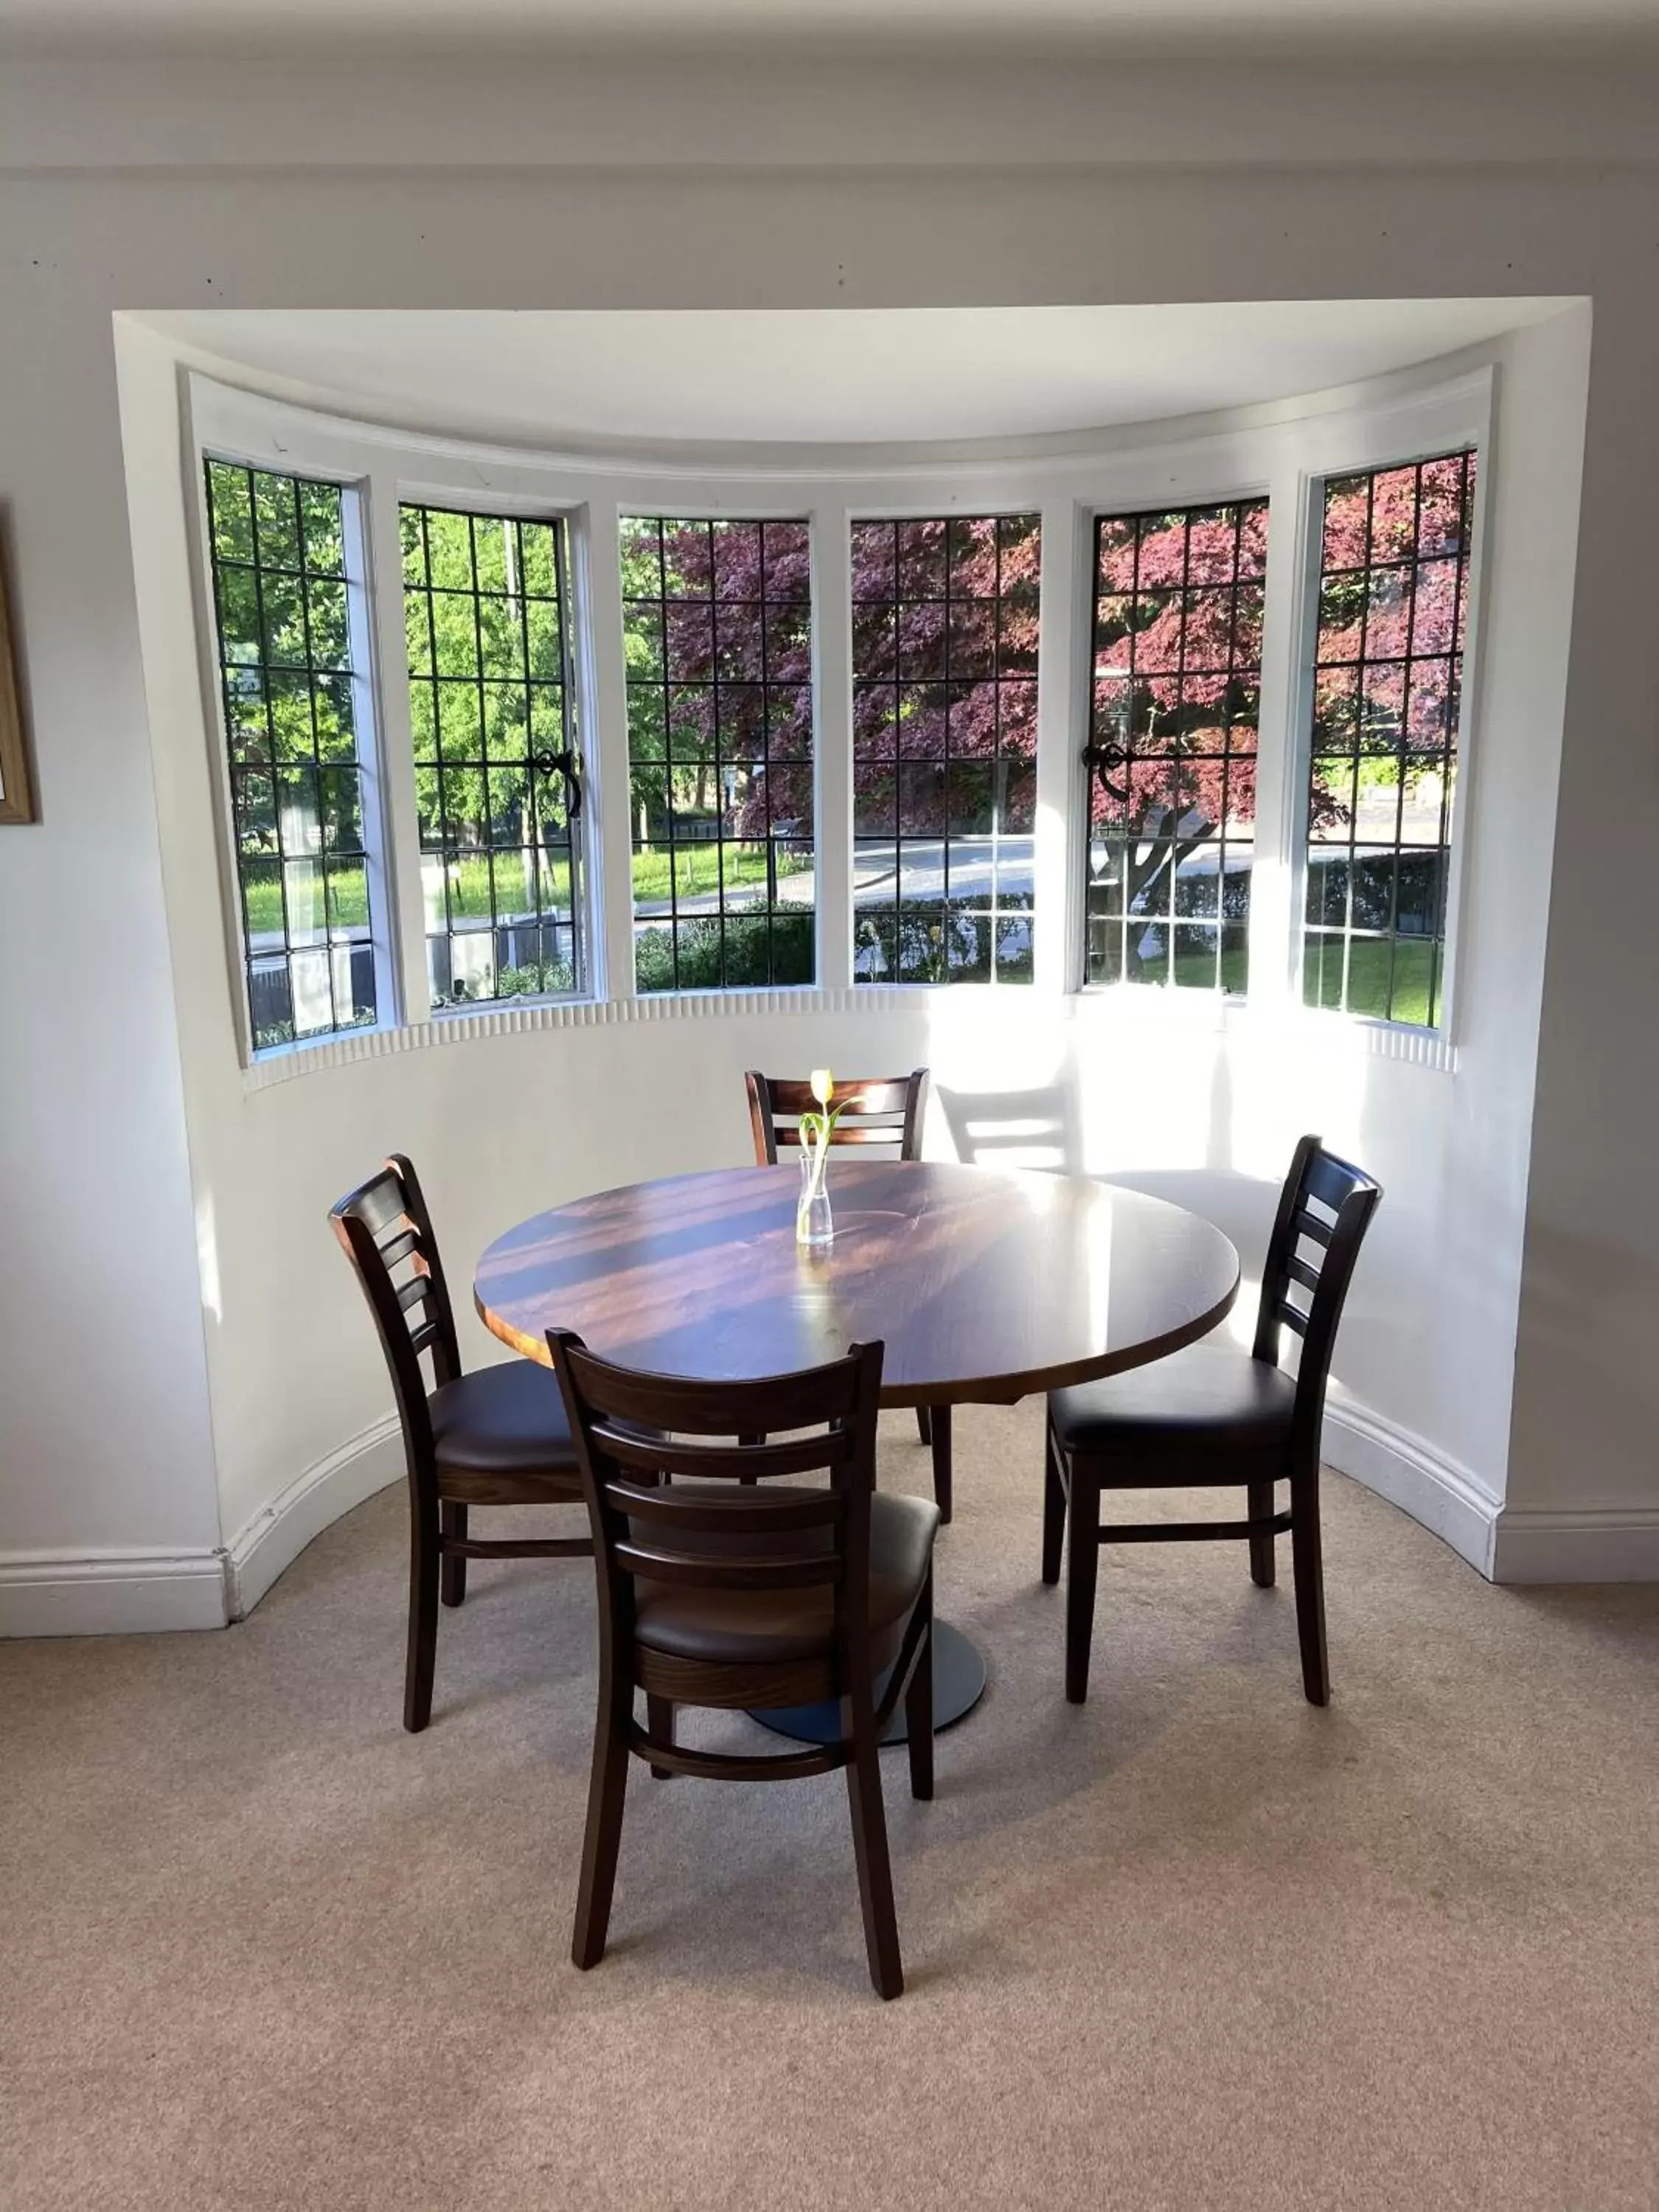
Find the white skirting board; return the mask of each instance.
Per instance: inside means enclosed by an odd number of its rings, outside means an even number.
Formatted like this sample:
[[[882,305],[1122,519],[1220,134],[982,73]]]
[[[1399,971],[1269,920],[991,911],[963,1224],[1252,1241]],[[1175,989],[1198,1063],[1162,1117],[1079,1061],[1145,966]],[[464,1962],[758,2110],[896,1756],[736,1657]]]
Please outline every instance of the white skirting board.
[[[397,1417],[388,1414],[303,1474],[221,1549],[178,1553],[106,1552],[61,1557],[32,1553],[0,1556],[0,1636],[13,1638],[131,1633],[221,1627],[246,1617],[299,1553],[334,1520],[404,1474]],[[1659,1505],[1585,1504],[1570,1510],[1505,1508],[1478,1479],[1419,1438],[1351,1401],[1331,1399],[1322,1440],[1325,1462],[1395,1504],[1441,1538],[1488,1579],[1507,1583],[1644,1582],[1659,1580]]]
[[[18,1553],[0,1556],[0,1636],[14,1638],[118,1634],[223,1627],[227,1620],[224,1558],[221,1550],[179,1553],[103,1551],[70,1556]]]
[[[1489,1580],[1504,1585],[1659,1582],[1659,1504],[1583,1501],[1566,1509],[1504,1505],[1473,1472],[1446,1458],[1423,1439],[1334,1395],[1328,1402],[1322,1443],[1323,1462],[1389,1500],[1440,1537]]]
[[[1650,1583],[1659,1581],[1659,1504],[1584,1504],[1568,1510],[1505,1506],[1497,1525],[1494,1579],[1505,1584]]]
[[[248,1613],[288,1566],[325,1527],[404,1473],[396,1414],[388,1414],[307,1470],[247,1523],[228,1547],[182,1553],[102,1552],[69,1556],[24,1553],[0,1555],[0,1637],[20,1638],[118,1634],[221,1628]]]
[[[1489,1580],[1493,1578],[1494,1534],[1502,1502],[1471,1472],[1437,1452],[1426,1441],[1334,1394],[1328,1398],[1322,1442],[1322,1461],[1388,1499],[1438,1536]]]
[[[225,1558],[226,1613],[228,1620],[240,1620],[251,1612],[293,1560],[332,1522],[405,1474],[398,1419],[394,1412],[385,1416],[310,1468],[246,1524],[227,1548]]]

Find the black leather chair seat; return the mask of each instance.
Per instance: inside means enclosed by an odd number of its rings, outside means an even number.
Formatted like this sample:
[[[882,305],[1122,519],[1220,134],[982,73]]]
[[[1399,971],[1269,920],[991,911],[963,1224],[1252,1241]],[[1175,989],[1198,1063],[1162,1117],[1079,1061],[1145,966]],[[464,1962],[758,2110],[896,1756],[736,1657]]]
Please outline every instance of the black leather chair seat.
[[[833,1626],[833,1589],[826,1583],[801,1589],[755,1592],[693,1589],[639,1578],[635,1581],[635,1638],[639,1644],[676,1656],[720,1663],[769,1663],[822,1657],[830,1644]],[[915,1497],[877,1492],[872,1498],[870,1605],[873,1665],[878,1672],[897,1654],[906,1622],[926,1581],[940,1515],[935,1504]],[[698,1536],[677,1529],[672,1540],[678,1552],[707,1547],[732,1559],[737,1540],[715,1534]],[[729,1498],[736,1504],[752,1505],[757,1491],[735,1485],[699,1483],[699,1500]],[[830,1529],[806,1529],[793,1540],[804,1550],[830,1550]],[[768,1483],[766,1494],[773,1499],[801,1493]],[[635,1540],[648,1547],[652,1531],[642,1522],[635,1528]]]
[[[580,1496],[575,1459],[558,1382],[549,1368],[523,1358],[470,1372],[441,1386],[428,1396],[438,1469],[458,1474],[519,1477],[552,1474],[568,1476],[569,1495]]]
[[[1117,1376],[1055,1390],[1049,1398],[1051,1418],[1066,1451],[1111,1451],[1140,1455],[1157,1450],[1245,1452],[1272,1448],[1289,1437],[1296,1389],[1294,1378],[1231,1346],[1205,1340],[1148,1365]]]

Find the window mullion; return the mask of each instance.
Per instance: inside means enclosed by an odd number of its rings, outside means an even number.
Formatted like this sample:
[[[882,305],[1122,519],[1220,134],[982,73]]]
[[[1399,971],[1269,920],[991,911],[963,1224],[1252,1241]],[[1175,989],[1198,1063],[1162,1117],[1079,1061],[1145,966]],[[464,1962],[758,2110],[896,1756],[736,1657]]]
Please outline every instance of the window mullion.
[[[1312,518],[1316,504],[1308,477],[1291,459],[1277,468],[1269,483],[1268,538],[1257,745],[1256,801],[1249,942],[1249,999],[1258,1008],[1285,1008],[1299,996],[1297,976],[1301,941],[1302,861],[1307,771],[1304,735],[1311,726],[1311,641],[1317,622],[1318,564]]]
[[[579,601],[587,614],[577,634],[584,700],[587,706],[586,852],[589,863],[592,951],[590,989],[595,997],[622,1000],[635,997],[632,853],[632,805],[618,511],[615,506],[595,501],[586,510],[574,551],[580,571]]]
[[[364,562],[372,649],[360,665],[376,672],[380,713],[377,726],[378,774],[372,779],[382,811],[379,870],[382,905],[374,914],[375,940],[390,947],[396,974],[396,1002],[406,1024],[425,1023],[431,1015],[421,849],[408,673],[398,499],[396,483],[388,471],[372,471],[362,493],[368,529]]]
[[[811,510],[817,831],[817,979],[823,990],[848,989],[852,982],[854,908],[851,576],[850,510],[843,505],[817,504]]]
[[[1033,987],[1040,993],[1056,996],[1080,987],[1086,832],[1078,832],[1079,817],[1087,821],[1087,790],[1081,756],[1089,725],[1092,520],[1072,499],[1047,501],[1041,508],[1041,563],[1038,641],[1036,806],[1033,877],[1034,911],[1045,923],[1035,934]]]

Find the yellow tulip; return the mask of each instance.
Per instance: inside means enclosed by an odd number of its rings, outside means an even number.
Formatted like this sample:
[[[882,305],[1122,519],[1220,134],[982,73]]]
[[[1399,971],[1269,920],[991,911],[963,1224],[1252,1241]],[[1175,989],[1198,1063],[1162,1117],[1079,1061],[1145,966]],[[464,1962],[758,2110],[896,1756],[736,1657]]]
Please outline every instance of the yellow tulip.
[[[810,1079],[810,1085],[812,1094],[821,1107],[828,1109],[833,1092],[832,1072],[827,1067],[812,1070]]]

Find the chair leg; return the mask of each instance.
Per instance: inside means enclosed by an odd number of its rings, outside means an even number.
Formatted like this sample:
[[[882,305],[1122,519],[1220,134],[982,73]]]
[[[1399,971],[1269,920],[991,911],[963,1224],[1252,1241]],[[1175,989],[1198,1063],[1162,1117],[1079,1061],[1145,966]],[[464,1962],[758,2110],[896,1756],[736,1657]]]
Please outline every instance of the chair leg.
[[[850,1747],[846,1771],[854,1845],[870,1974],[873,1986],[884,1999],[894,1999],[902,1993],[903,1982],[871,1690],[867,1679],[860,1689],[842,1700],[842,1725]]]
[[[653,1740],[669,1745],[674,1742],[674,1705],[667,1698],[647,1692],[647,1730]],[[653,1765],[648,1769],[653,1778],[670,1778],[672,1770]]]
[[[915,1665],[904,1696],[911,1793],[916,1800],[931,1801],[934,1794],[934,1736],[933,1680],[933,1585],[931,1571],[919,1603],[925,1610],[926,1626],[920,1643]]]
[[[435,1504],[427,1508],[417,1504],[411,1512],[411,1551],[404,1724],[408,1732],[422,1732],[429,1723],[432,1705],[441,1572],[438,1511]]]
[[[461,1606],[465,1595],[467,1562],[465,1557],[446,1553],[441,1559],[441,1593],[442,1604],[452,1608]],[[465,1502],[445,1502],[441,1505],[441,1528],[445,1539],[465,1542],[468,1531],[468,1506]]]
[[[1251,1535],[1249,1540],[1250,1571],[1253,1582],[1261,1588],[1272,1588],[1275,1581],[1275,1547],[1272,1532]],[[1270,1481],[1247,1485],[1248,1513],[1252,1520],[1272,1519],[1274,1509],[1274,1486]]]
[[[1058,1440],[1052,1425],[1046,1424],[1043,1521],[1042,1550],[1042,1582],[1049,1586],[1056,1585],[1060,1579],[1066,1510],[1065,1476]]]
[[[605,1951],[619,1848],[630,1754],[627,1746],[631,1701],[625,1689],[619,1697],[607,1663],[602,1662],[588,1804],[572,1945],[572,1959],[584,1971],[598,1964]]]
[[[1329,1681],[1317,1485],[1316,1478],[1291,1483],[1291,1547],[1298,1633],[1305,1694],[1309,1701],[1322,1707],[1329,1702]]]
[[[930,1430],[935,1496],[942,1522],[949,1523],[952,1517],[951,1410],[947,1405],[931,1408]]]
[[[932,1429],[931,1409],[925,1405],[915,1408],[918,1431],[921,1442],[926,1446],[932,1443]]]
[[[1070,1522],[1066,1630],[1066,1697],[1070,1703],[1082,1704],[1086,1697],[1098,1568],[1100,1485],[1097,1470],[1079,1455],[1073,1454],[1071,1460]]]

